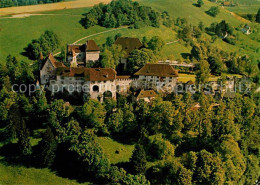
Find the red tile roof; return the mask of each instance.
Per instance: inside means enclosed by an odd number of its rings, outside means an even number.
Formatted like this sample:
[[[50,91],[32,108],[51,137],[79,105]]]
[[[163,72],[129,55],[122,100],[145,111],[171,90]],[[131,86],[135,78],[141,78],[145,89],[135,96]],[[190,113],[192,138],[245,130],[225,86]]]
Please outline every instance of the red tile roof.
[[[135,75],[140,76],[151,76],[168,77],[178,77],[178,71],[171,66],[172,65],[166,64],[146,64],[146,65],[142,67],[139,71],[135,73]]]
[[[67,49],[68,53],[72,53],[74,51],[76,53],[84,52],[88,51],[86,52],[95,51],[100,51],[100,48],[99,48],[94,40],[88,40],[87,39],[86,44],[71,44],[66,47],[68,47]]]
[[[65,67],[65,65],[61,62],[57,62],[53,55],[52,54],[51,52],[48,57],[48,58],[51,62],[55,68],[61,67]]]
[[[69,47],[67,49],[68,53],[71,53],[73,51],[76,53],[84,52],[84,48],[83,45],[81,45],[75,44],[77,45],[74,44],[66,46]]]
[[[130,79],[131,76],[127,75],[123,76],[118,76],[115,78],[120,79]]]
[[[142,89],[138,95],[137,97],[138,99],[143,98],[153,98],[158,96],[156,92],[153,90],[144,90]]]
[[[63,67],[67,67],[61,62],[56,61],[56,60],[52,54],[53,53],[49,53],[48,57],[46,58],[44,64],[41,66],[41,70],[42,69],[47,61],[47,60],[51,60],[50,61],[54,67],[54,68]]]
[[[231,2],[227,1],[223,2],[223,5],[226,6],[232,5],[231,4]]]
[[[86,43],[86,51],[100,51],[100,48],[99,48],[94,40],[88,40]]]
[[[57,75],[60,75],[64,77],[84,77],[86,81],[100,81],[115,80],[116,78],[116,72],[114,69],[108,68],[82,68],[84,67],[76,68],[62,67],[57,69]]]

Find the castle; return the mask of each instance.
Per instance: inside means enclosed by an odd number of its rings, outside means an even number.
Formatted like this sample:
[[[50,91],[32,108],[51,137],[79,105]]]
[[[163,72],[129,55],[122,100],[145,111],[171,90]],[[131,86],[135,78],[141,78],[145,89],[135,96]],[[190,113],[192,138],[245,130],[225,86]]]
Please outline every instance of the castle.
[[[94,40],[89,40],[84,44],[83,45],[77,44],[71,44],[67,46],[67,60],[70,64],[70,66],[77,67],[86,67],[88,63],[93,63],[99,60],[100,50],[100,48],[99,48]]]
[[[173,91],[169,87],[174,87],[177,81],[178,73],[171,65],[167,64],[147,64],[136,73],[135,73],[134,77],[126,76],[117,76],[117,72],[113,69],[109,68],[96,68],[74,67],[66,67],[63,63],[55,61],[57,60],[50,53],[40,71],[41,84],[49,84],[48,89],[53,92],[61,92],[65,91],[65,90],[71,94],[76,91],[85,93],[89,95],[92,99],[97,99],[101,101],[106,97],[110,97],[116,100],[116,93],[123,94],[127,94],[130,88],[139,89],[153,89],[157,91],[164,90],[168,92]]]
[[[95,62],[99,60],[100,49],[92,39],[82,45],[68,45],[68,55],[67,60],[70,64],[70,67],[65,66],[62,62],[57,62],[52,54],[49,54],[47,58],[42,60],[42,65],[40,68],[40,81],[42,85],[46,85],[47,89],[54,93],[67,91],[70,94],[77,92],[83,93],[93,99],[97,99],[102,101],[106,98],[111,98],[116,99],[116,94],[128,94],[131,87],[133,91],[142,90],[138,96],[138,99],[142,99],[149,101],[155,97],[156,95],[155,91],[159,93],[174,93],[179,83],[180,85],[178,71],[169,63],[145,64],[141,69],[131,76],[123,75],[125,76],[118,75],[114,69],[108,68],[87,68],[86,65],[90,62]],[[124,50],[130,51],[136,48],[140,48],[141,44],[135,39],[123,38],[116,41],[117,44],[128,45],[129,43],[131,47],[124,46]],[[127,62],[127,56],[121,60],[124,66]],[[134,41],[131,45],[131,41]]]

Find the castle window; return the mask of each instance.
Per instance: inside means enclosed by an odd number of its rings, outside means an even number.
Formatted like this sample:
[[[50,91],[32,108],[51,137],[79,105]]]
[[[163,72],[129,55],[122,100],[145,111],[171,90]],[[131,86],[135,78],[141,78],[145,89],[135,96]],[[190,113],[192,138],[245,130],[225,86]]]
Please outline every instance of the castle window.
[[[99,88],[96,84],[94,87],[93,85],[93,91],[95,92],[99,92]]]

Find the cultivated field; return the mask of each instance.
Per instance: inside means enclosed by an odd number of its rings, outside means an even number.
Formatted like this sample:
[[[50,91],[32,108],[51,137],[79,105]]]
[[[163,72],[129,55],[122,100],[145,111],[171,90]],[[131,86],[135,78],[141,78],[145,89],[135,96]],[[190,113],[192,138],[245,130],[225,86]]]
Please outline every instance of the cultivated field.
[[[95,4],[104,3],[108,3],[112,0],[75,0],[73,1],[69,1],[56,3],[46,4],[37,5],[25,6],[16,7],[2,8],[0,10],[0,16],[16,14],[33,13],[38,12],[49,11],[67,9],[72,9],[86,7],[91,7],[95,5]]]

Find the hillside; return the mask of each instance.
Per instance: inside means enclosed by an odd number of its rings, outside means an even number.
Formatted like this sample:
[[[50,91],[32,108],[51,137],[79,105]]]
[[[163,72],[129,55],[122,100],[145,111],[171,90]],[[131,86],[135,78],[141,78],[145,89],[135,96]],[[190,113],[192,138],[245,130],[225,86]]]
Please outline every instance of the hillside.
[[[124,185],[177,184],[188,185],[199,184],[203,185],[254,184],[260,179],[260,133],[260,94],[254,90],[260,85],[259,63],[260,59],[260,25],[243,18],[227,7],[223,7],[208,0],[201,2],[197,0],[116,0],[106,4],[90,7],[99,2],[110,2],[111,0],[69,0],[63,3],[7,8],[0,13],[0,185],[76,184],[120,184]],[[256,0],[237,0],[245,9],[258,6]]]
[[[246,14],[247,13],[256,14],[256,13],[260,7],[260,1],[256,0],[237,0],[233,2],[237,3],[235,7],[228,7],[228,10],[232,11],[236,13]]]
[[[97,26],[85,30],[79,23],[82,14],[87,12],[90,8],[80,8],[78,9],[70,9],[44,12],[39,15],[31,16],[23,18],[0,18],[0,35],[1,43],[5,43],[0,45],[0,60],[3,61],[9,53],[23,60],[28,60],[27,58],[22,56],[21,54],[23,50],[32,39],[36,39],[46,30],[52,30],[61,38],[63,47],[67,43],[71,43],[83,37],[108,30],[109,29]],[[200,8],[196,7],[192,4],[197,1],[184,0],[180,1],[176,0],[172,1],[173,0],[140,0],[141,4],[153,7],[155,9],[161,11],[168,11],[171,16],[175,18],[180,17],[185,17],[193,24],[197,24],[201,21],[207,26],[214,22],[219,22],[224,19],[235,27],[248,22],[240,17],[233,15],[225,9],[221,8],[220,13],[217,17],[214,18],[204,13],[212,6],[216,4],[206,1],[204,6]],[[137,36],[141,39],[145,34],[148,38],[157,35],[162,36],[166,42],[171,42],[176,40],[176,33],[170,29],[166,28],[152,28],[146,27],[138,30],[134,30],[124,29],[120,30],[120,33],[125,36]],[[228,48],[233,48],[234,51],[238,51],[243,53],[254,54],[258,43],[247,36],[241,35],[241,39],[240,44],[236,46],[232,46],[222,41],[217,41],[217,45],[221,48],[225,49]],[[167,55],[175,55],[177,59],[180,57],[180,53],[185,53],[190,51],[190,49],[178,43],[174,43],[165,47],[163,51]],[[105,34],[101,34],[91,38],[96,40],[98,44],[102,44],[107,36],[116,35],[119,31],[115,31]],[[243,43],[249,46],[241,49]],[[13,32],[13,30],[19,30],[19,32]],[[166,35],[165,31],[169,32]]]
[[[75,181],[59,177],[55,175],[56,174],[47,169],[40,169],[21,167],[5,165],[1,163],[0,164],[0,184],[6,185],[10,185],[19,184],[23,185],[44,184],[53,184],[60,185],[64,184],[69,185],[75,185],[80,184]],[[84,183],[84,185],[86,185],[89,183]]]

